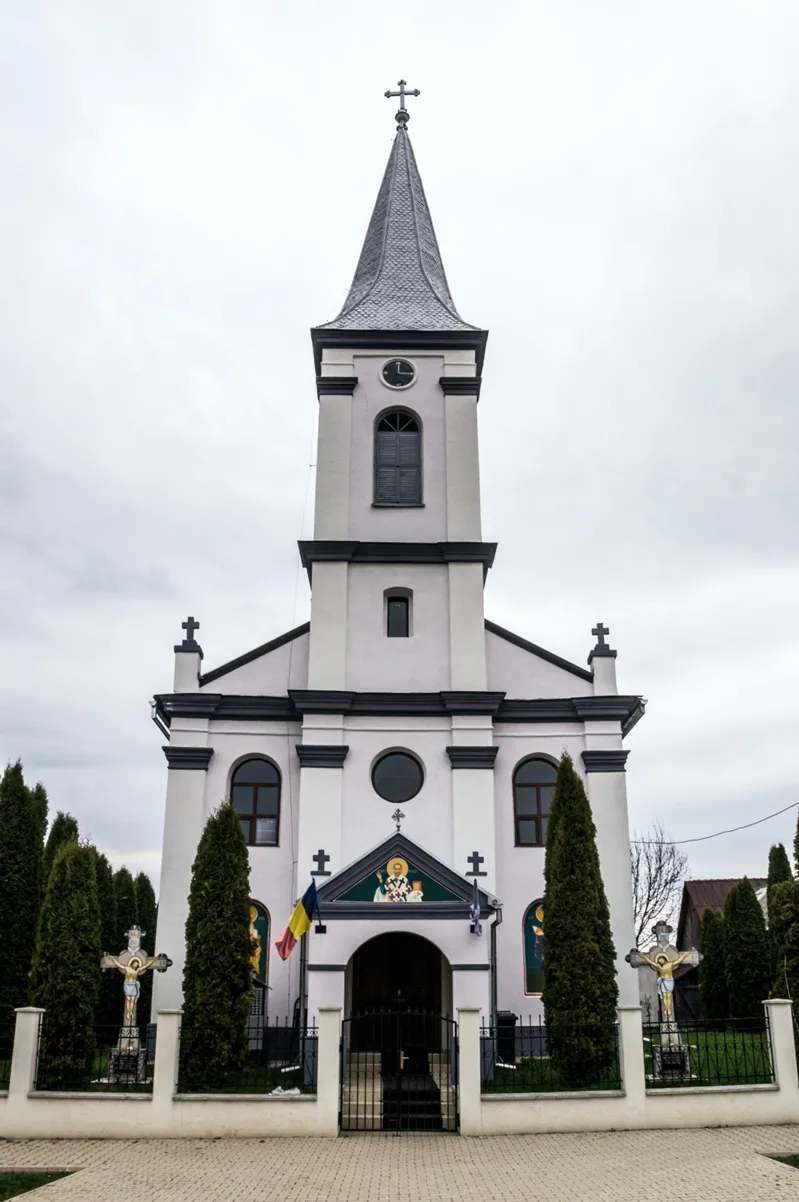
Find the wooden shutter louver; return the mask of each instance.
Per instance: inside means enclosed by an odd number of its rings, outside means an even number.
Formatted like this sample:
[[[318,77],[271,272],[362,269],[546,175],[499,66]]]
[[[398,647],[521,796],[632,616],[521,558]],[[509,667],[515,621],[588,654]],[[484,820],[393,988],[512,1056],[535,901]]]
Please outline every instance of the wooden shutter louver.
[[[405,506],[421,502],[421,454],[420,433],[416,419],[400,410],[381,416],[376,433],[375,452],[375,478],[374,499],[376,504]]]

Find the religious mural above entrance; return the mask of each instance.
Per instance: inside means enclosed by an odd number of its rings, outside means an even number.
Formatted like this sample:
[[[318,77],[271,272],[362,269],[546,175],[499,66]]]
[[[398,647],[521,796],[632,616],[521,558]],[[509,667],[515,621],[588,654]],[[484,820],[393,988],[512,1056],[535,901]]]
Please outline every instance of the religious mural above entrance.
[[[398,856],[389,859],[384,867],[365,877],[340,897],[340,901],[371,901],[375,903],[406,904],[449,901],[459,902],[463,900],[402,857]]]

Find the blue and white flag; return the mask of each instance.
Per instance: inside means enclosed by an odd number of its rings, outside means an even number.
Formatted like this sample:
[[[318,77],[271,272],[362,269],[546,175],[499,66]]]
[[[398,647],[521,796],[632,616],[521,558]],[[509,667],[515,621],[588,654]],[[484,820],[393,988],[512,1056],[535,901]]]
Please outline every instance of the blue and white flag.
[[[477,879],[476,876],[473,881],[473,890],[472,903],[470,911],[471,932],[479,936],[482,935],[482,926],[480,920],[481,912]]]

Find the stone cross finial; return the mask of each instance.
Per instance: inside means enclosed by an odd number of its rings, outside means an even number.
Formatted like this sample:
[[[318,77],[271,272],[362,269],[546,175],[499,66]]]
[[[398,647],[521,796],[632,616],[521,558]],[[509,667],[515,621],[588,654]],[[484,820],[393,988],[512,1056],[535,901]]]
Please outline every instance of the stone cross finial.
[[[398,91],[387,90],[384,94],[386,98],[400,97],[400,106],[398,111],[395,116],[398,129],[406,127],[409,119],[409,114],[405,106],[405,100],[406,96],[411,96],[418,97],[420,93],[419,89],[406,90],[406,81],[401,79],[398,83]]]
[[[320,848],[312,858],[318,867],[311,872],[311,876],[327,876],[331,875],[330,871],[326,869],[326,863],[330,861],[331,857],[326,854],[324,850]]]
[[[391,816],[394,821],[395,821],[396,825],[397,832],[400,832],[401,821],[405,818],[404,814],[398,807]]]
[[[609,628],[605,627],[601,622],[598,622],[596,627],[592,628],[591,634],[597,637],[597,648],[604,648],[606,645],[604,640],[604,636],[609,634]]]
[[[200,629],[200,624],[193,616],[189,616],[185,621],[181,623],[182,629],[186,632],[181,644],[175,646],[175,651],[196,651],[201,650],[194,636],[196,631]]]
[[[479,865],[483,863],[485,858],[475,850],[467,859],[471,866],[465,875],[477,877],[488,875],[485,871],[480,870]]]

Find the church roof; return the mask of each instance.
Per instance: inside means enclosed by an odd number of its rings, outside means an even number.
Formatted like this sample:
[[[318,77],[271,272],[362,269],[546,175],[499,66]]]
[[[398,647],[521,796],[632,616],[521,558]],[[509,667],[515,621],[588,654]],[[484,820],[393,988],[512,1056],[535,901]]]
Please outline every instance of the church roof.
[[[321,331],[328,330],[476,331],[480,329],[462,320],[452,299],[423,186],[408,133],[401,124],[396,134],[352,283],[342,310],[334,320],[316,328]]]

